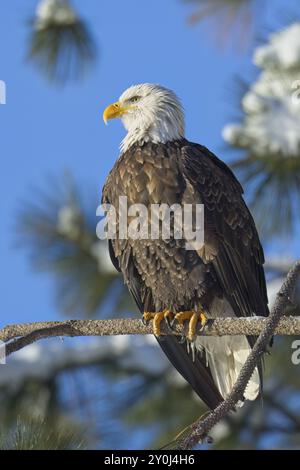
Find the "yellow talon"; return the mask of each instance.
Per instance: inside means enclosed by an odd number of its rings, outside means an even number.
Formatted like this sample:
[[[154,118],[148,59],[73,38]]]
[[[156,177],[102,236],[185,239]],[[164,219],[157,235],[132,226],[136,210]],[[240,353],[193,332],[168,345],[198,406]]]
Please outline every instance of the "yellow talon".
[[[200,314],[200,320],[202,328],[204,328],[208,321],[207,317],[202,311]]]
[[[199,314],[195,312],[194,312],[190,319],[188,327],[188,331],[187,338],[191,342],[195,340],[196,334],[196,330],[197,324],[199,320]]]
[[[161,312],[144,312],[143,317],[144,321],[149,322],[152,318],[153,320],[153,327],[154,335],[156,336],[160,336],[161,332],[160,328],[161,322],[165,319],[173,318],[173,313],[169,310],[165,310]]]
[[[154,318],[155,313],[153,312],[144,312],[143,314],[143,318],[145,322],[147,322]]]
[[[155,314],[153,320],[153,327],[154,335],[156,336],[160,336],[161,332],[160,331],[160,325],[162,321],[164,318],[164,313],[166,312],[159,312]]]
[[[184,311],[177,313],[175,316],[175,320],[181,325],[183,325],[184,321],[189,320],[190,320],[192,316],[195,312],[191,311]]]
[[[207,318],[204,312],[200,312],[200,315],[198,312],[192,311],[182,311],[184,312],[180,312],[175,315],[175,319],[178,323],[182,325],[187,319],[189,322],[188,328],[187,339],[192,342],[195,340],[196,334],[196,330],[198,321],[200,321],[202,329],[203,329],[207,322]]]

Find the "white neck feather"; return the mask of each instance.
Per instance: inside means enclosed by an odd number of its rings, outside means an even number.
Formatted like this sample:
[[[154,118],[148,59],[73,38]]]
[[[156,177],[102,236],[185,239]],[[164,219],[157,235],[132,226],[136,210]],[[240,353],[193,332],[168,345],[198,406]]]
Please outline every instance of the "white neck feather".
[[[137,142],[140,142],[141,144],[149,142],[158,143],[164,143],[180,139],[185,135],[183,129],[179,129],[175,126],[167,126],[162,123],[156,123],[159,125],[153,126],[147,129],[141,128],[137,128],[130,130],[122,141],[120,147],[120,151],[124,152]]]

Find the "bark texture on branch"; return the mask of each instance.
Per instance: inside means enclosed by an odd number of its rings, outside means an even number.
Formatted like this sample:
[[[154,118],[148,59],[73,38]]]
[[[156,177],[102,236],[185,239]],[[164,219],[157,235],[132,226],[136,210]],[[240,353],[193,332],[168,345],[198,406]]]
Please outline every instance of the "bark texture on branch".
[[[153,334],[152,324],[145,326],[140,319],[129,318],[127,319],[89,320],[79,320],[57,321],[40,322],[9,325],[0,330],[0,340],[8,343],[6,349],[8,355],[38,340],[52,337],[63,336],[75,337],[84,336],[104,336],[127,335],[127,334],[138,335]],[[254,317],[252,318],[219,318],[211,321],[200,335],[210,336],[237,335],[243,334],[250,335],[259,335],[261,331],[265,328],[268,319],[264,317]],[[281,317],[279,324],[275,330],[275,334],[282,335],[300,335],[300,317],[291,316]],[[171,331],[166,324],[162,324],[161,333],[164,335],[176,334],[181,335],[184,331],[184,327],[178,325],[174,325],[174,331]]]

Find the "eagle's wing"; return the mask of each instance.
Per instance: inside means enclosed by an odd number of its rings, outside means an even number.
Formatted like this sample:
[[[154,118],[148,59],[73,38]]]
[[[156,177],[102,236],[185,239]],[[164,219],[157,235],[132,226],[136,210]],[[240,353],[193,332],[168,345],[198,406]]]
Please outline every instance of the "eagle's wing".
[[[204,205],[204,247],[197,253],[205,263],[211,263],[226,296],[237,316],[247,316],[256,315],[267,316],[269,312],[265,278],[263,267],[264,259],[263,251],[260,243],[254,221],[242,197],[243,189],[229,168],[205,147],[195,144],[188,144],[182,147],[182,170],[186,178],[197,191],[201,201]]]
[[[269,315],[265,277],[263,267],[264,257],[254,221],[242,197],[243,189],[229,168],[206,148],[197,144],[187,144],[182,149],[182,170],[187,180],[193,187],[204,206],[204,246],[197,252],[203,261],[212,265],[225,297],[230,304],[236,316],[247,316],[258,315],[265,316]],[[262,391],[262,362],[260,361],[257,366],[260,379],[260,388]],[[257,337],[248,336],[248,342],[252,348]],[[240,369],[234,368],[236,375]]]

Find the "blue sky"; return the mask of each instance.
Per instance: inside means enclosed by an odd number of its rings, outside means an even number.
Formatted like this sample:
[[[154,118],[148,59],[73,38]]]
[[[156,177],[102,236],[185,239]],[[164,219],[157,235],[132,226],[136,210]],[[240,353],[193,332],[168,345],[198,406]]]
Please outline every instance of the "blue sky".
[[[33,16],[36,0],[9,0],[0,4],[0,78],[7,83],[7,105],[0,106],[1,162],[0,186],[1,190],[0,207],[1,220],[0,245],[2,287],[1,292],[1,324],[56,318],[59,313],[54,301],[52,279],[32,271],[26,251],[15,247],[15,223],[18,209],[22,208],[22,203],[34,195],[33,186],[43,187],[48,173],[60,176],[65,169],[70,169],[81,184],[93,195],[96,188],[99,194],[105,177],[118,155],[118,145],[124,134],[121,123],[115,121],[105,128],[101,118],[103,108],[118,97],[129,85],[140,82],[155,82],[171,88],[180,96],[186,111],[186,137],[204,144],[223,158],[231,156],[224,152],[221,129],[235,115],[236,105],[233,78],[238,74],[247,79],[254,72],[250,65],[251,51],[241,53],[220,51],[207,35],[207,29],[187,26],[187,17],[191,10],[179,0],[158,0],[144,1],[136,0],[100,2],[96,0],[74,1],[78,10],[88,22],[99,46],[99,58],[85,81],[56,89],[25,61],[28,36],[28,20]]]

